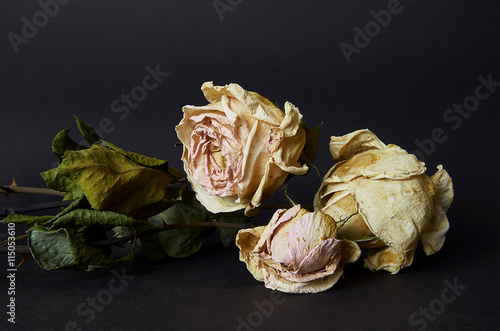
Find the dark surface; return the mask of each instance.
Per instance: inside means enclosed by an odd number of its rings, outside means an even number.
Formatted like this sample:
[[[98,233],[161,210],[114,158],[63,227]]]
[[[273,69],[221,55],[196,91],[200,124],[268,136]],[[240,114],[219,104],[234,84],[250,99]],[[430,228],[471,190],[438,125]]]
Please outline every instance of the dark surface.
[[[428,258],[418,251],[413,265],[394,277],[386,272],[373,273],[362,268],[362,261],[346,266],[345,277],[330,290],[316,295],[276,295],[247,273],[235,247],[225,248],[210,239],[198,254],[185,259],[151,263],[139,256],[133,265],[114,268],[135,277],[91,319],[86,301],[104,293],[114,275],[110,270],[87,272],[59,271],[46,273],[32,259],[18,270],[16,284],[16,330],[63,330],[72,320],[83,330],[187,329],[230,330],[251,319],[255,329],[386,330],[418,329],[422,324],[410,325],[410,316],[424,308],[432,313],[427,322],[429,330],[448,329],[499,330],[498,215],[498,135],[500,92],[494,92],[461,122],[448,123],[442,118],[448,108],[474,94],[480,76],[500,82],[498,4],[493,1],[401,1],[401,10],[348,64],[339,46],[341,42],[353,43],[356,25],[362,28],[374,18],[369,13],[387,8],[388,1],[242,1],[220,19],[211,1],[71,1],[60,8],[16,54],[8,38],[9,31],[22,36],[23,16],[30,20],[42,8],[34,1],[5,1],[0,12],[1,31],[0,54],[1,71],[0,88],[0,184],[9,184],[13,175],[22,186],[44,186],[38,173],[52,167],[51,140],[59,130],[70,127],[77,138],[73,114],[96,127],[106,117],[114,127],[104,138],[128,150],[169,160],[177,169],[182,169],[174,127],[182,118],[181,106],[206,104],[199,87],[209,79],[219,86],[233,81],[282,105],[287,100],[297,105],[311,127],[323,122],[317,165],[323,175],[333,165],[328,150],[329,137],[368,127],[386,143],[395,143],[410,151],[418,150],[415,140],[429,139],[433,130],[441,127],[447,137],[425,159],[430,175],[442,163],[454,181],[455,200],[448,214],[451,225],[443,250]],[[114,100],[141,84],[147,67],[157,67],[170,75],[127,115],[110,110]],[[293,178],[289,185],[289,194],[300,203],[310,204],[320,182],[313,173],[304,178]],[[0,329],[12,328],[5,315],[7,301],[6,256],[0,257],[2,271]],[[0,208],[55,199],[20,195],[0,200]],[[445,282],[456,280],[463,287],[452,302],[440,302]],[[271,213],[261,212],[255,222],[265,224]],[[258,304],[268,310],[261,314]],[[413,322],[425,320],[420,314]],[[274,200],[283,200],[279,191]]]

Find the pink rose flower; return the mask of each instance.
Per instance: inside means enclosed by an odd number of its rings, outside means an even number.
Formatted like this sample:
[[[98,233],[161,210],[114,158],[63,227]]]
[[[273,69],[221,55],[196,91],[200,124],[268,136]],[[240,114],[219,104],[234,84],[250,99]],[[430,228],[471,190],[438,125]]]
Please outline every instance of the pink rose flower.
[[[305,143],[305,131],[299,126],[302,116],[297,108],[289,102],[285,103],[285,114],[268,100],[254,92],[246,91],[237,84],[231,84],[224,86],[214,86],[211,81],[202,85],[202,90],[210,104],[201,107],[189,106],[183,107],[184,117],[176,128],[177,134],[184,146],[182,159],[187,176],[199,201],[210,211],[216,213],[245,209],[247,216],[255,213],[262,200],[269,198],[283,183],[290,173],[298,175],[305,174],[308,169],[306,165],[301,165],[298,161]]]

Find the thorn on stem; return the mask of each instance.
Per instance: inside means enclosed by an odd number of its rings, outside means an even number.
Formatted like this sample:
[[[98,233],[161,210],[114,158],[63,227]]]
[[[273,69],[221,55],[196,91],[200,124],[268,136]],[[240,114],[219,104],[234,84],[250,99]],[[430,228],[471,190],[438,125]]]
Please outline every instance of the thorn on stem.
[[[16,268],[16,269],[18,268],[28,260],[31,256],[32,255],[22,255],[23,257],[23,259]]]

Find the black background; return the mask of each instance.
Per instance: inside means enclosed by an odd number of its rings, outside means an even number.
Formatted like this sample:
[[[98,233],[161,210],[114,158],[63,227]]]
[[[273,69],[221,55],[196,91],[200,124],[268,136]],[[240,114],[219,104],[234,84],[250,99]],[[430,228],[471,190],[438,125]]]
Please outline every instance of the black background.
[[[410,151],[418,150],[417,142],[432,138],[431,132],[440,127],[447,136],[425,159],[429,175],[435,172],[436,166],[442,163],[454,181],[455,200],[448,214],[451,226],[443,250],[428,258],[419,251],[412,266],[395,275],[363,269],[361,261],[346,267],[344,278],[327,292],[313,295],[281,295],[270,309],[274,293],[255,280],[238,259],[237,247],[226,248],[209,239],[200,252],[190,258],[151,263],[140,256],[124,270],[135,278],[89,321],[77,313],[77,307],[106,288],[113,275],[109,270],[86,272],[63,271],[45,272],[31,259],[17,271],[16,287],[16,330],[62,330],[72,320],[83,330],[186,329],[235,330],[243,320],[253,322],[253,329],[419,329],[408,318],[422,307],[440,308],[439,300],[447,279],[468,287],[427,321],[428,329],[498,329],[498,252],[498,165],[498,111],[500,92],[494,92],[454,128],[442,118],[447,110],[475,93],[479,75],[500,83],[499,45],[499,7],[496,1],[458,1],[402,0],[391,21],[347,62],[339,44],[343,42],[354,45],[355,31],[375,19],[370,12],[386,9],[389,1],[232,1],[232,11],[225,11],[221,20],[212,1],[69,1],[15,52],[8,36],[10,32],[22,37],[23,17],[30,21],[42,9],[36,1],[3,1],[0,13],[0,184],[8,185],[13,175],[21,186],[45,186],[38,173],[52,167],[51,140],[59,130],[70,127],[77,140],[74,114],[96,128],[104,118],[114,126],[103,138],[129,150],[168,160],[175,168],[182,169],[174,126],[182,119],[181,106],[206,104],[200,89],[202,82],[213,80],[217,86],[235,82],[282,105],[287,100],[297,105],[311,127],[323,123],[317,165],[323,176],[333,164],[328,149],[329,137],[368,127],[386,143],[394,143]],[[170,74],[123,119],[110,108],[113,101],[142,83],[147,67],[157,67]],[[289,194],[300,203],[310,204],[320,182],[313,171],[306,177],[295,177],[288,183]],[[54,200],[50,197],[16,195],[0,199],[0,208]],[[1,328],[12,328],[5,313],[7,301],[6,270],[0,283]],[[270,216],[268,212],[259,213],[254,221],[264,225]],[[270,310],[265,315],[256,308],[259,304]],[[282,193],[278,192],[272,201],[283,201]],[[0,258],[6,269],[6,257]]]

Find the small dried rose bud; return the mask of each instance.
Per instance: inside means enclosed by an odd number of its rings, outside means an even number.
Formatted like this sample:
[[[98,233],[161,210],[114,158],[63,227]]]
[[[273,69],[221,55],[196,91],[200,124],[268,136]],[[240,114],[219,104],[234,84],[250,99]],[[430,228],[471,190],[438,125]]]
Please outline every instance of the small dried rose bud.
[[[351,241],[338,239],[335,221],[329,216],[320,212],[309,212],[298,205],[288,210],[282,209],[277,210],[268,225],[249,229],[240,230],[235,241],[240,250],[240,260],[246,263],[248,269],[258,281],[265,281],[265,287],[289,293],[314,293],[327,290],[334,285],[342,274],[344,263],[353,262],[359,258],[360,250],[357,244]]]

